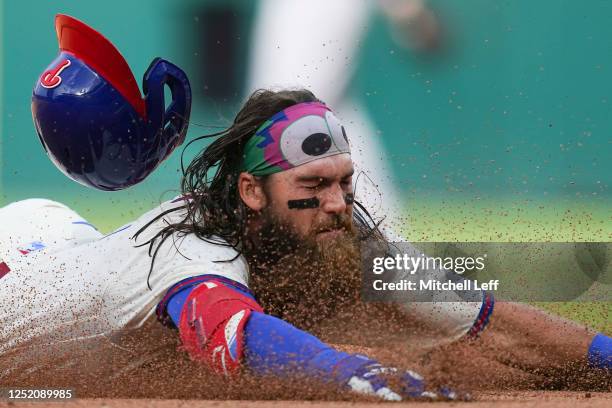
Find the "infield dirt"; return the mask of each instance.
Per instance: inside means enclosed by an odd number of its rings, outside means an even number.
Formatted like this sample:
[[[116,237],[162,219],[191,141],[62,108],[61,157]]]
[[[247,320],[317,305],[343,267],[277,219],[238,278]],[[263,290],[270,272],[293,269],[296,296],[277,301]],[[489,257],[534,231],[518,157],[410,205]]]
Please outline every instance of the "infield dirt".
[[[426,402],[410,401],[393,404],[394,407],[462,407],[469,408],[493,406],[497,408],[510,408],[519,407],[523,408],[540,407],[548,408],[585,407],[602,408],[609,407],[612,400],[612,393],[556,392],[506,392],[502,393],[481,393],[475,396],[475,400],[468,402]],[[63,408],[139,408],[145,407],[158,408],[242,408],[250,407],[263,408],[361,408],[380,406],[381,402],[338,402],[316,401],[294,401],[290,400],[274,401],[237,401],[185,400],[118,399],[77,399],[69,401],[49,403],[52,407]],[[41,402],[0,402],[0,408],[37,408],[41,407]]]

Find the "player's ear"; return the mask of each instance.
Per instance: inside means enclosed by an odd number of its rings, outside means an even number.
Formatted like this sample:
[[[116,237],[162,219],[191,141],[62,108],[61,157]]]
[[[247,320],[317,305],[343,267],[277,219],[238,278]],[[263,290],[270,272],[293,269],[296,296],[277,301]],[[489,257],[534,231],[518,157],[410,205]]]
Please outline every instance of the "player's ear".
[[[267,204],[266,196],[263,189],[263,181],[258,177],[246,172],[242,172],[239,176],[238,183],[238,191],[243,202],[253,211],[261,211]]]

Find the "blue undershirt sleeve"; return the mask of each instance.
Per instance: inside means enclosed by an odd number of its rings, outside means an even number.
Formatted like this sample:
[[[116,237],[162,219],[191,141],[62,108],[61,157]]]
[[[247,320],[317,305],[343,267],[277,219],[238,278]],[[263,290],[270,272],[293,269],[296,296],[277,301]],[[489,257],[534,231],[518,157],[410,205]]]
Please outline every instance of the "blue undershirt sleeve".
[[[247,366],[256,373],[263,374],[282,375],[291,372],[297,372],[309,376],[313,376],[341,382],[347,381],[354,372],[367,361],[364,357],[337,351],[314,336],[301,330],[282,320],[272,316],[253,311],[245,327],[245,360]]]
[[[282,320],[272,316],[257,312],[252,312],[244,328],[245,348],[244,364],[254,373],[262,375],[274,375],[283,376],[289,373],[297,373],[307,376],[326,380],[341,384],[346,383],[359,369],[372,361],[363,356],[341,352],[337,351],[314,336],[301,330]],[[166,311],[176,326],[178,326],[182,309],[189,294],[195,287],[190,286],[173,294],[166,304]]]

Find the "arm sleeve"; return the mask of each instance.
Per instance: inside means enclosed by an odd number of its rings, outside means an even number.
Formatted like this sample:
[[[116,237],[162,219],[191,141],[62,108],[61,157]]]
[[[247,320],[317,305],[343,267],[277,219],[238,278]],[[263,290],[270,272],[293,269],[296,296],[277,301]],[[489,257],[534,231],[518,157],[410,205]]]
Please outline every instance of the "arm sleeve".
[[[296,328],[280,319],[262,313],[261,309],[253,307],[241,327],[241,333],[230,333],[229,338],[238,338],[243,344],[243,353],[237,357],[241,357],[237,363],[241,363],[254,373],[261,375],[270,375],[283,376],[296,373],[339,384],[346,384],[353,375],[373,361],[363,356],[345,353],[337,351],[314,336]],[[219,368],[215,361],[215,355],[222,355],[218,347],[232,348],[232,344],[222,341],[227,338],[227,324],[222,332],[221,341],[215,340],[214,332],[219,329],[203,323],[191,325],[184,323],[190,321],[217,322],[221,325],[231,319],[250,305],[250,301],[254,302],[254,298],[246,287],[235,286],[232,282],[222,282],[210,275],[205,275],[196,280],[182,282],[171,289],[158,308],[158,314],[166,315],[173,325],[178,328],[183,341],[191,339],[190,332],[195,326],[197,344],[195,348],[191,346],[186,347],[193,359],[203,359],[212,363],[213,368]],[[218,371],[230,373],[227,359]],[[222,305],[227,302],[237,304],[239,307],[231,307],[229,312]],[[218,297],[221,293],[223,300],[202,299],[207,296]],[[200,308],[189,306],[189,302],[201,303],[204,307]],[[216,295],[210,290],[222,287],[222,291],[217,291]],[[201,290],[202,285],[217,286]],[[209,303],[214,307],[205,307]]]

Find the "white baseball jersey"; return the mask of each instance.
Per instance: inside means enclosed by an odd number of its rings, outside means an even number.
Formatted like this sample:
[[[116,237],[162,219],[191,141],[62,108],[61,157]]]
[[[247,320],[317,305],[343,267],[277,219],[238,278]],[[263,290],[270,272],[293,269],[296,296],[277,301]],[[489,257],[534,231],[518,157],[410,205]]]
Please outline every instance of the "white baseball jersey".
[[[141,227],[169,208],[181,205],[182,200],[164,203],[131,223],[105,236],[71,209],[59,203],[41,199],[28,199],[0,208],[0,356],[17,353],[21,349],[88,338],[110,336],[116,331],[139,327],[155,312],[155,307],[170,287],[183,279],[204,274],[216,274],[247,285],[248,267],[245,259],[230,247],[212,244],[197,238],[192,234],[182,237],[172,236],[159,248],[150,277],[151,258],[148,245],[136,246],[147,241],[165,224],[158,220],[135,240],[133,236]],[[182,214],[178,211],[163,217],[168,222],[179,220]],[[0,377],[4,368],[0,363]]]

